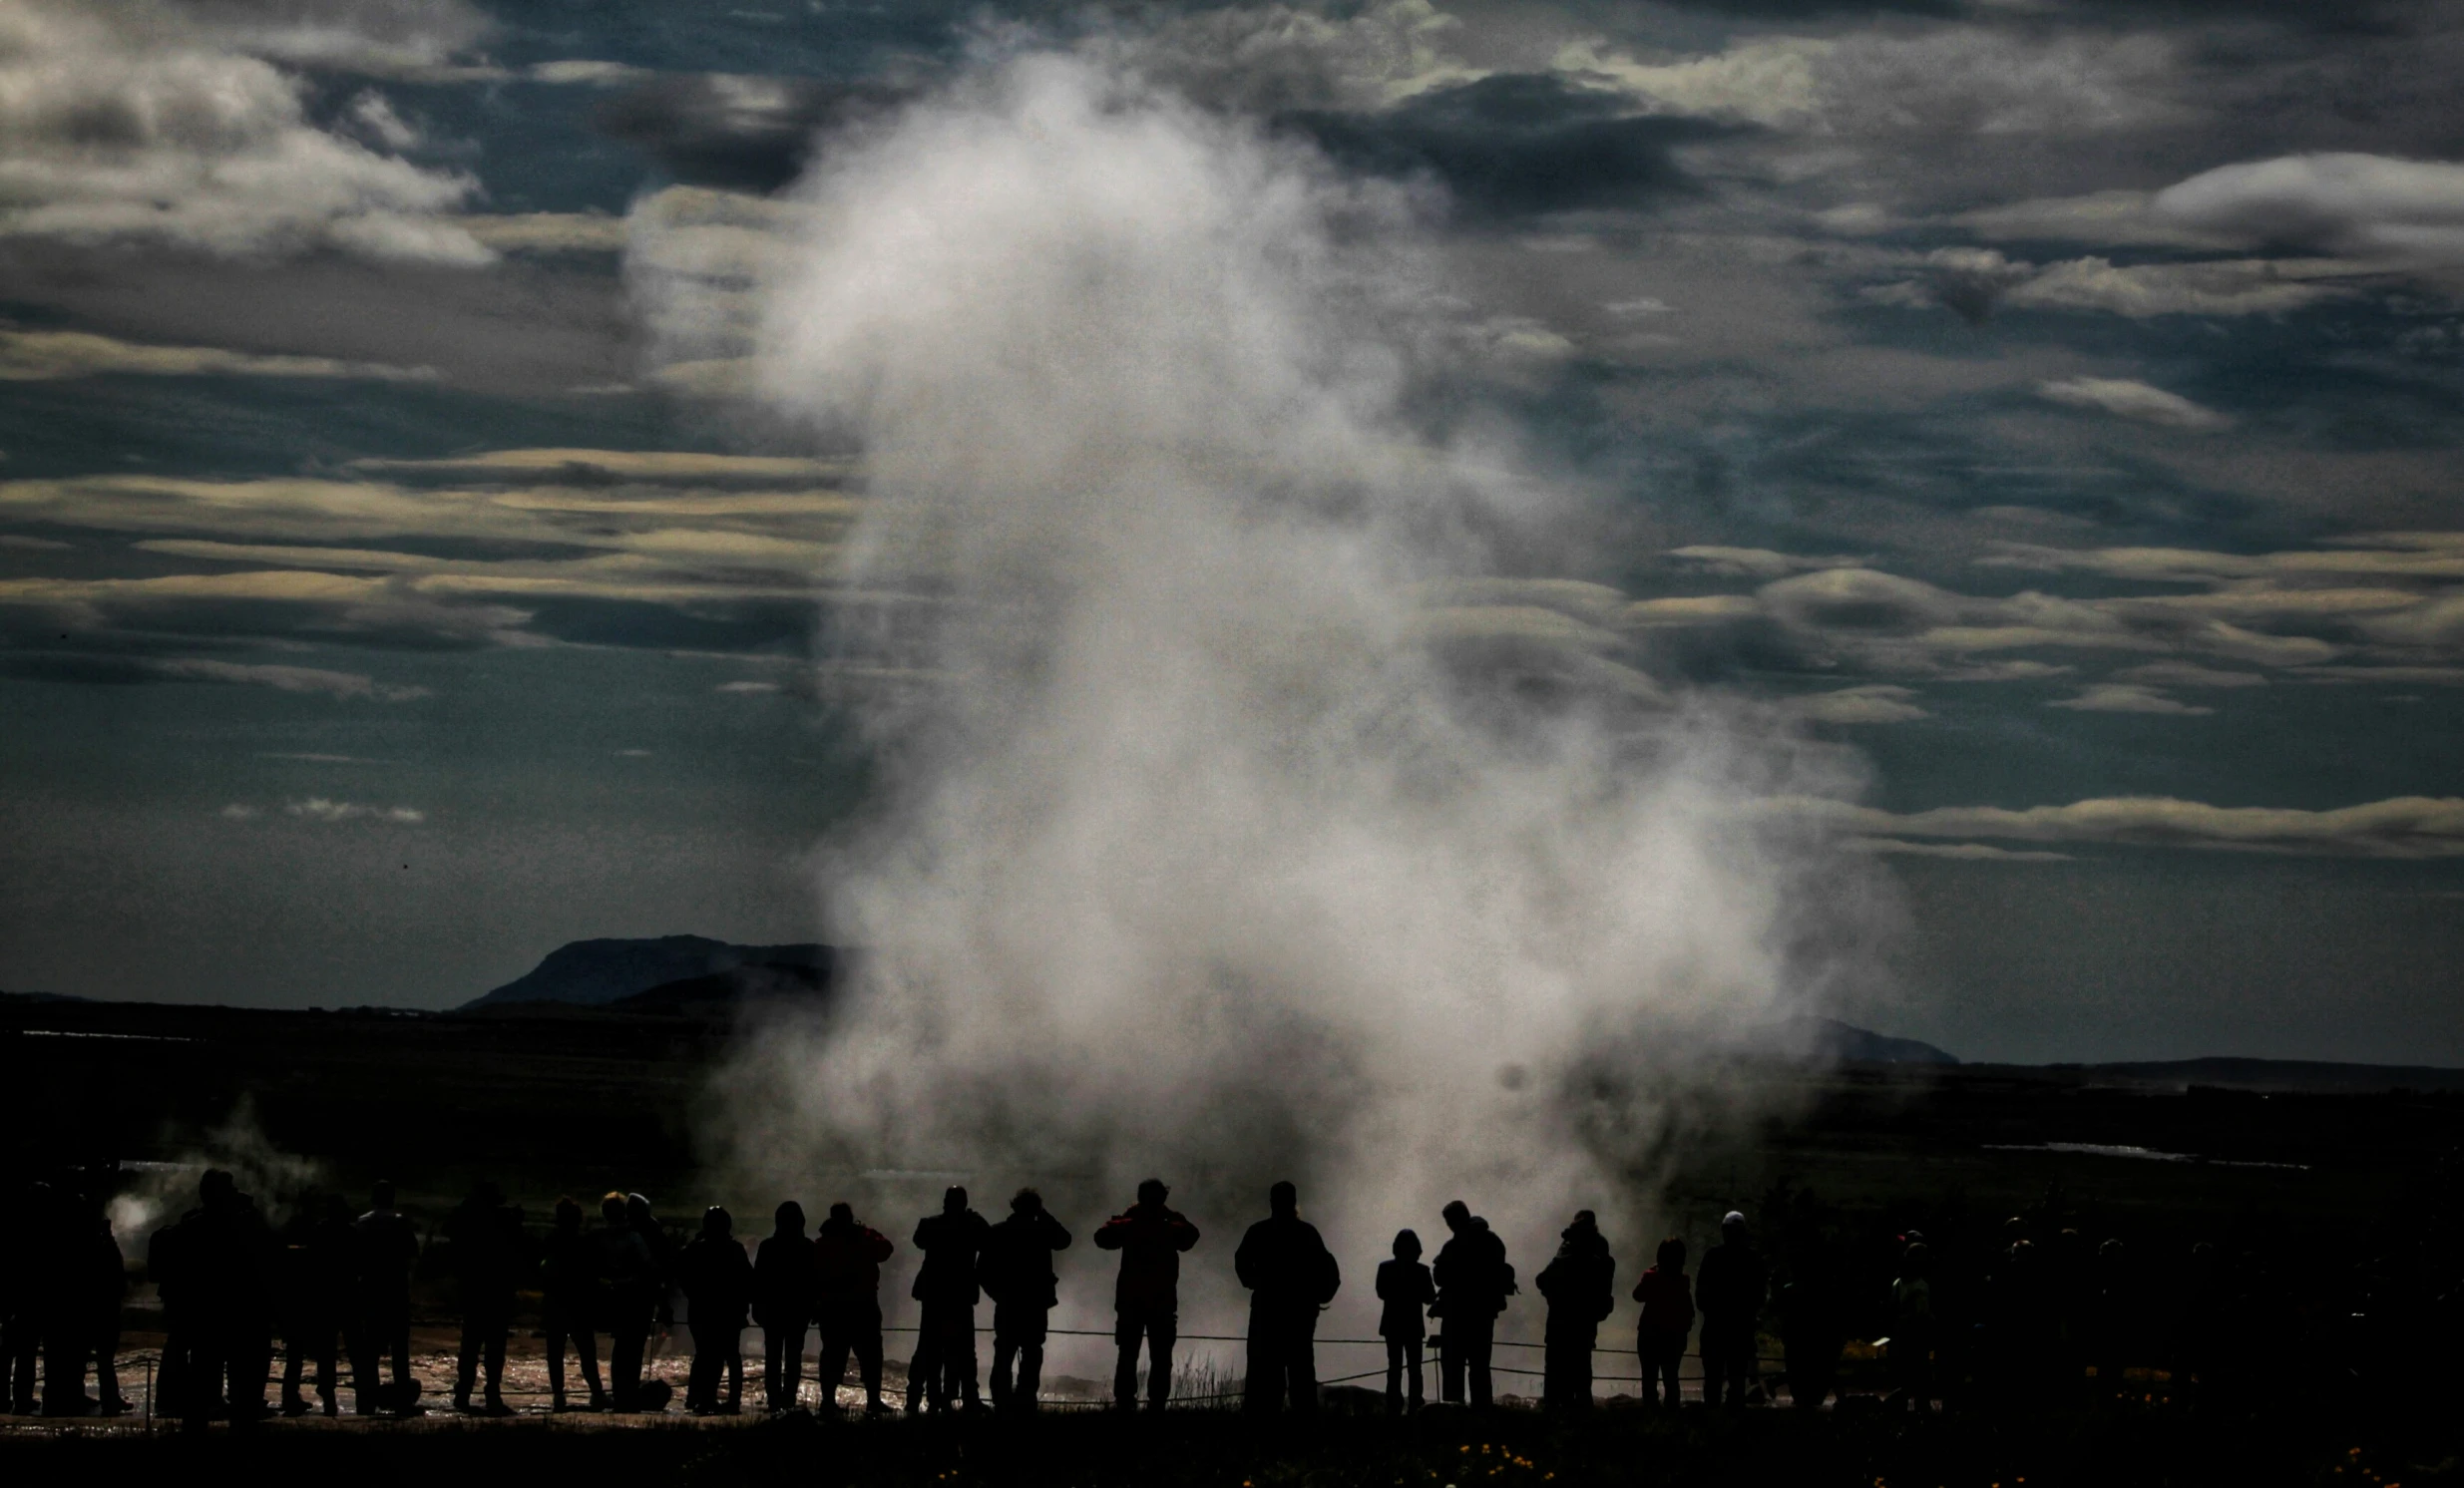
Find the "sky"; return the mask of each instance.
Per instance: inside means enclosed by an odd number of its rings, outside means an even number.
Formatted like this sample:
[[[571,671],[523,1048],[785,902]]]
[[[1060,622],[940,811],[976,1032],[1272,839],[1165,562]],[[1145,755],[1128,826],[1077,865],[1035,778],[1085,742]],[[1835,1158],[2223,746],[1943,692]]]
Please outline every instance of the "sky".
[[[867,497],[863,451],[764,402],[747,290],[796,245],[805,168],[972,70],[1036,49],[1076,53],[1407,196],[1447,302],[1450,420],[1492,429],[1598,519],[1487,595],[1488,620],[1746,709],[1837,760],[1832,795],[1778,801],[1889,875],[1885,967],[1841,1013],[1983,1060],[2093,1060],[2210,1055],[2464,1063],[2464,10],[2449,4],[2082,0],[1028,7],[332,0],[0,0],[0,988],[146,1000],[450,1006],[513,978],[568,938],[683,932],[774,942],[818,934],[816,852],[867,800],[869,756],[830,686],[818,603]]]

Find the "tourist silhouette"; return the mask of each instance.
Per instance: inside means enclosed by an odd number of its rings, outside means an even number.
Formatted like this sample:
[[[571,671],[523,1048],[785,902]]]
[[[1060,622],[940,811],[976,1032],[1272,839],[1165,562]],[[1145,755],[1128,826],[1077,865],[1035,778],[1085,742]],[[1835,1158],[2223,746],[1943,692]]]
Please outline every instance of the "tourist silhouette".
[[[1682,1238],[1665,1238],[1656,1249],[1655,1264],[1640,1277],[1632,1296],[1642,1305],[1637,1324],[1637,1353],[1642,1368],[1643,1400],[1675,1407],[1681,1403],[1680,1371],[1695,1318],[1695,1305],[1685,1269],[1688,1251]]]
[[[243,1425],[271,1414],[263,1398],[270,1371],[273,1260],[272,1236],[253,1198],[239,1191],[230,1172],[210,1168],[200,1182],[200,1208],[181,1222],[190,1233],[182,1242],[183,1262],[193,1269],[191,1378],[185,1396],[184,1420],[196,1429],[217,1413]]]
[[[1707,1405],[1743,1404],[1757,1370],[1757,1327],[1767,1295],[1768,1273],[1761,1255],[1752,1247],[1744,1214],[1732,1210],[1721,1222],[1721,1242],[1704,1255],[1694,1293],[1703,1317],[1701,1339]]]
[[[1518,1288],[1501,1239],[1459,1199],[1448,1203],[1441,1213],[1450,1235],[1436,1259],[1432,1272],[1440,1297],[1430,1314],[1440,1318],[1441,1399],[1485,1408],[1492,1402],[1491,1358],[1495,1320]]]
[[[1544,1331],[1544,1404],[1557,1409],[1588,1409],[1592,1403],[1591,1356],[1597,1341],[1597,1326],[1613,1310],[1615,1262],[1592,1210],[1579,1211],[1563,1232],[1557,1253],[1533,1280],[1547,1303]]]
[[[1380,1329],[1387,1351],[1386,1400],[1389,1414],[1417,1411],[1424,1406],[1424,1342],[1426,1335],[1426,1310],[1437,1302],[1437,1291],[1429,1268],[1420,1261],[1425,1249],[1415,1230],[1400,1230],[1392,1244],[1393,1259],[1379,1264],[1374,1287],[1382,1303]]]
[[[1847,1337],[1842,1288],[1830,1250],[1812,1239],[1790,1244],[1789,1253],[1794,1274],[1775,1299],[1783,1351],[1783,1363],[1793,1404],[1802,1409],[1817,1409],[1836,1387]]]
[[[553,1411],[574,1409],[568,1396],[566,1362],[569,1347],[579,1363],[587,1387],[589,1409],[604,1410],[610,1401],[601,1375],[595,1332],[601,1321],[600,1274],[601,1244],[583,1231],[584,1213],[580,1203],[565,1196],[555,1206],[553,1225],[544,1245],[539,1272],[542,1328]]]
[[[882,1315],[879,1302],[880,1266],[895,1252],[891,1240],[857,1221],[849,1203],[834,1202],[815,1239],[814,1252],[815,1316],[821,1332],[821,1354],[817,1378],[824,1410],[837,1411],[837,1394],[852,1352],[858,1364],[870,1415],[888,1410],[882,1395]]]
[[[763,1373],[765,1406],[772,1414],[794,1407],[800,1392],[804,1348],[816,1304],[814,1243],[804,1235],[806,1217],[800,1204],[791,1200],[776,1206],[773,1233],[760,1242],[753,1265],[752,1317],[763,1333],[764,1356]]]
[[[1893,1388],[1884,1403],[1929,1413],[1934,1391],[1934,1355],[1940,1341],[1930,1274],[1930,1250],[1918,1234],[1911,1232],[1905,1239],[1896,1276],[1889,1287],[1886,1353]]]
[[[906,1406],[910,1415],[922,1404],[938,1412],[960,1401],[970,1410],[981,1406],[973,1311],[981,1296],[977,1276],[978,1263],[991,1227],[969,1206],[966,1189],[954,1185],[945,1191],[942,1212],[921,1219],[912,1240],[923,1259],[909,1291],[921,1306],[917,1351],[910,1367]]]
[[[66,1268],[66,1306],[73,1356],[70,1402],[79,1415],[87,1412],[82,1376],[88,1358],[93,1362],[98,1390],[92,1409],[108,1417],[127,1413],[134,1407],[121,1391],[116,1368],[123,1306],[128,1283],[125,1258],[113,1236],[108,1216],[101,1204],[87,1202],[76,1225],[81,1232],[70,1237]]]
[[[1010,1216],[991,1227],[978,1267],[980,1285],[994,1301],[994,1357],[990,1388],[991,1401],[997,1410],[1032,1411],[1036,1406],[1050,1311],[1057,1302],[1053,1255],[1071,1245],[1072,1237],[1046,1210],[1038,1191],[1024,1187],[1012,1199]]]
[[[1170,1396],[1173,1349],[1176,1341],[1179,1257],[1196,1245],[1200,1233],[1184,1216],[1166,1206],[1169,1190],[1160,1179],[1149,1178],[1138,1185],[1136,1204],[1099,1227],[1092,1238],[1096,1248],[1121,1253],[1115,1293],[1117,1362],[1114,1383],[1115,1405],[1122,1410],[1135,1409],[1138,1355],[1143,1340],[1148,1361],[1146,1398],[1150,1411],[1163,1409]]]
[[[339,1196],[304,1196],[279,1234],[277,1291],[284,1359],[281,1412],[288,1417],[307,1413],[309,1407],[302,1393],[303,1378],[310,1378],[325,1416],[337,1415],[336,1377],[340,1339],[351,1299],[353,1239],[349,1218]]]
[[[419,1240],[415,1225],[396,1209],[396,1186],[388,1179],[373,1185],[370,1210],[358,1217],[352,1225],[353,1304],[345,1328],[351,1359],[356,1413],[407,1413],[416,1408],[418,1385],[410,1370],[409,1325],[411,1272],[419,1256]],[[391,1381],[380,1380],[380,1367],[391,1365]]]
[[[609,1385],[613,1409],[621,1412],[663,1408],[663,1399],[651,1406],[643,1392],[643,1359],[647,1338],[663,1301],[664,1289],[659,1262],[633,1215],[626,1195],[612,1191],[601,1200],[602,1228],[593,1234],[598,1248],[597,1267],[603,1322],[609,1337]]]
[[[687,1410],[702,1414],[739,1412],[743,1385],[741,1339],[754,1290],[753,1265],[733,1233],[731,1216],[723,1207],[706,1208],[700,1232],[683,1248],[678,1263],[679,1280],[685,1296],[692,1352],[686,1397]],[[722,1372],[728,1383],[723,1403],[717,1391]]]
[[[1254,1413],[1274,1413],[1287,1406],[1297,1414],[1313,1414],[1318,1404],[1313,1340],[1319,1312],[1340,1289],[1340,1269],[1316,1228],[1299,1217],[1296,1185],[1284,1180],[1269,1188],[1269,1216],[1251,1226],[1235,1250],[1235,1276],[1251,1293],[1245,1408]]]
[[[525,1269],[527,1243],[519,1211],[508,1206],[495,1183],[482,1179],[447,1217],[443,1226],[462,1321],[453,1404],[459,1412],[473,1411],[472,1393],[485,1366],[485,1393],[481,1413],[496,1416],[513,1414],[503,1397],[504,1362],[516,1292]]]

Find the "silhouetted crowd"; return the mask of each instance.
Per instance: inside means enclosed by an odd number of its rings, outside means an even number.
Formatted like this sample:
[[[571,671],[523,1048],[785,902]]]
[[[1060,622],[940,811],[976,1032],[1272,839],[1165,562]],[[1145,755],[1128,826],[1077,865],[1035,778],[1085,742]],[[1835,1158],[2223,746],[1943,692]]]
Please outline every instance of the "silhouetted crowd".
[[[1869,1341],[1894,1407],[2106,1400],[2130,1392],[2132,1369],[2169,1369],[2173,1392],[2197,1398],[2229,1393],[2247,1368],[2259,1279],[2204,1243],[2160,1285],[2125,1244],[2011,1220],[1991,1246],[1971,1247],[1945,1295],[1925,1236],[1898,1234],[1882,1268],[1848,1266],[1839,1246],[1794,1241],[1780,1286],[1741,1213],[1729,1213],[1691,1276],[1684,1239],[1663,1239],[1629,1293],[1640,1305],[1633,1346],[1646,1403],[1675,1407],[1690,1343],[1710,1407],[1762,1403],[1782,1378],[1796,1407],[1817,1407],[1838,1390],[1852,1341]],[[811,1234],[799,1203],[779,1204],[769,1234],[747,1249],[726,1209],[711,1207],[681,1244],[641,1194],[606,1194],[595,1222],[569,1197],[538,1237],[493,1184],[480,1182],[436,1229],[462,1326],[452,1405],[470,1414],[507,1415],[503,1371],[519,1294],[534,1293],[554,1410],[663,1411],[671,1388],[643,1369],[650,1339],[682,1323],[692,1349],[684,1403],[694,1413],[734,1414],[744,1406],[744,1332],[759,1328],[763,1405],[793,1409],[816,1330],[821,1408],[833,1412],[852,1357],[869,1413],[884,1413],[882,1269],[897,1247],[838,1202]],[[142,1261],[160,1296],[165,1340],[154,1396],[159,1412],[197,1422],[339,1410],[345,1384],[356,1414],[404,1416],[424,1409],[411,1365],[412,1287],[424,1245],[387,1182],[356,1217],[334,1196],[302,1201],[278,1228],[225,1171],[205,1173],[195,1208],[152,1232]],[[1032,1188],[1019,1190],[1000,1223],[988,1222],[957,1186],[914,1229],[916,1344],[907,1372],[906,1410],[1034,1410],[1057,1286],[1053,1258],[1074,1241]],[[102,1206],[37,1183],[25,1194],[0,1267],[9,1408],[50,1415],[127,1412],[117,1364],[127,1268]],[[1435,1348],[1442,1402],[1491,1404],[1496,1325],[1521,1291],[1501,1237],[1459,1201],[1441,1211],[1447,1237],[1428,1264],[1417,1232],[1400,1231],[1375,1275],[1389,1411],[1420,1410],[1428,1349]],[[1243,1404],[1256,1413],[1318,1408],[1317,1321],[1342,1287],[1341,1266],[1282,1182],[1234,1250],[1233,1272],[1251,1295]],[[1115,1406],[1161,1410],[1173,1396],[1181,1261],[1201,1235],[1152,1178],[1130,1206],[1093,1229],[1094,1247],[1119,1255],[1114,1289]],[[1593,1212],[1576,1214],[1533,1283],[1543,1302],[1542,1403],[1574,1411],[1593,1404],[1599,1328],[1617,1302],[1617,1262]],[[992,1378],[980,1392],[977,1308],[992,1300]],[[268,1403],[279,1340],[280,1404]],[[2452,1288],[2431,1308],[2454,1312]],[[1782,1353],[1763,1354],[1769,1325]]]

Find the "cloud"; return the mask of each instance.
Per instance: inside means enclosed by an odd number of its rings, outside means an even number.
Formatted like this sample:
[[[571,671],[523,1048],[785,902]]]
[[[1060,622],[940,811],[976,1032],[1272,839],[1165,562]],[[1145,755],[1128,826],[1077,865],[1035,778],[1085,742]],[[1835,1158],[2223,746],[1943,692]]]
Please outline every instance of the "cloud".
[[[2164,661],[2144,664],[2116,672],[2116,679],[2152,685],[2185,687],[2236,688],[2267,685],[2267,678],[2257,673],[2216,669],[2185,661]]]
[[[712,690],[724,694],[753,695],[775,694],[785,690],[781,683],[758,680],[736,680],[716,685]]]
[[[380,684],[364,674],[283,664],[245,664],[197,658],[159,660],[150,665],[167,679],[264,686],[287,692],[320,694],[341,698],[362,698],[389,701],[403,701],[431,696],[427,687]]]
[[[878,115],[913,95],[913,89],[885,81],[839,83],[807,78],[713,73],[654,75],[616,96],[598,110],[595,121],[600,131],[635,148],[683,183],[760,193],[775,191],[798,179],[817,138],[827,132]]]
[[[551,85],[613,88],[642,83],[656,76],[652,70],[613,61],[585,59],[559,59],[532,64],[523,74],[529,81]]]
[[[775,481],[829,483],[849,478],[856,468],[849,462],[797,457],[736,455],[674,450],[610,450],[571,448],[506,449],[443,459],[364,459],[352,462],[352,469],[459,476],[511,476],[546,477],[577,485],[603,485],[622,481]]]
[[[598,212],[542,212],[458,215],[449,220],[492,252],[559,253],[617,252],[626,245],[625,219]]]
[[[1211,107],[1270,117],[1304,109],[1374,112],[1435,90],[1477,80],[1488,73],[1461,61],[1447,46],[1462,24],[1425,0],[1382,0],[1341,15],[1282,3],[1160,11],[1144,18],[1145,25],[1108,26],[1082,44],[1081,50]]]
[[[2039,383],[2038,397],[2069,407],[2096,410],[2138,422],[2199,432],[2211,432],[2231,427],[2232,419],[2180,396],[2137,380],[2081,376]]]
[[[1916,694],[1904,686],[1875,684],[1847,688],[1790,700],[1789,707],[1797,715],[1814,722],[1838,725],[1889,724],[1931,717],[1928,711],[1910,701]]]
[[[308,81],[282,64],[359,62],[434,54],[413,10],[443,15],[446,7],[361,7],[334,12],[330,20],[275,23],[269,18],[216,26],[211,12],[191,16],[163,7],[9,0],[0,24],[0,235],[84,243],[153,242],[224,256],[279,256],[321,249],[377,259],[463,265],[486,263],[494,254],[444,217],[478,190],[468,174],[420,166],[400,153],[412,143],[380,96],[370,94],[332,128],[310,118]],[[354,22],[390,19],[409,23],[365,33]]]
[[[383,381],[429,381],[437,377],[433,369],[305,356],[261,355],[220,348],[134,343],[87,332],[12,329],[0,326],[0,381],[53,381],[100,375],[192,376],[218,375],[314,379],[363,379]]]
[[[1998,249],[1959,246],[1931,250],[1918,262],[1918,276],[1867,286],[1859,292],[1869,302],[1909,307],[1943,306],[1978,324],[2002,306],[2044,310],[2105,312],[2136,319],[2185,314],[2221,316],[2276,315],[2353,294],[2356,286],[2345,281],[2370,272],[2369,265],[2339,260],[2227,259],[2118,265],[2104,256],[2090,256],[2041,264],[2009,258]]]
[[[2182,716],[2204,716],[2216,712],[2212,707],[2185,704],[2148,686],[2128,683],[2101,683],[2091,685],[2075,697],[2048,702],[2045,706],[2087,712],[2137,713]]]
[[[2149,208],[2156,219],[2198,231],[2370,258],[2431,265],[2464,263],[2464,163],[2406,160],[2366,154],[2304,154],[2223,167],[2200,174],[2156,193]]]
[[[401,825],[417,825],[426,821],[426,812],[404,806],[382,807],[316,797],[286,802],[283,809],[288,816],[326,823],[368,820]]]
[[[2092,798],[2065,805],[2027,808],[1951,807],[1901,814],[1835,801],[1785,797],[1765,803],[1765,811],[1811,816],[1858,833],[1895,838],[2016,840],[2057,843],[2113,843],[2212,850],[2409,859],[2464,857],[2464,798],[2401,797],[2324,811],[2259,807],[2222,807],[2169,797]]]
[[[1771,550],[1710,545],[1695,545],[1668,551],[1668,556],[1705,572],[1726,576],[1776,578],[1791,573],[1826,569],[1863,566],[1867,558],[1851,556],[1804,556],[1779,553]]]
[[[1925,857],[1961,861],[2002,862],[2075,862],[2073,855],[2049,851],[2010,850],[1979,843],[1934,843],[1910,842],[1889,838],[1847,838],[1846,845],[1860,851],[1882,854]]]

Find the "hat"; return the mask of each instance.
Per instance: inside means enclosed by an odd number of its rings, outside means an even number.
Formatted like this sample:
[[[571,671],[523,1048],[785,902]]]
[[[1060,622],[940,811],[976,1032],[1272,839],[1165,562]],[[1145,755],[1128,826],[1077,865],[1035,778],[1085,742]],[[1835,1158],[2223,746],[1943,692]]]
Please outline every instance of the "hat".
[[[1746,1218],[1741,1211],[1731,1211],[1722,1218],[1721,1229],[1746,1226]]]

